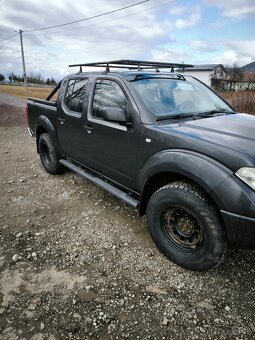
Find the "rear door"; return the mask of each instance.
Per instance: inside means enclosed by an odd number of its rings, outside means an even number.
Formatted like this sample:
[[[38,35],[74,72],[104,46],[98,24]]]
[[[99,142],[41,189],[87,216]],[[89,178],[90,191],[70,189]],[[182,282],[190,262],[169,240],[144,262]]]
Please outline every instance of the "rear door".
[[[60,98],[58,106],[58,112],[59,114],[57,124],[57,133],[60,145],[62,150],[66,155],[75,160],[78,161],[82,158],[83,149],[82,147],[83,143],[84,129],[83,125],[84,113],[87,109],[88,99],[88,91],[89,79],[83,77],[77,78],[69,79],[67,81],[66,89],[63,95],[63,98]]]
[[[138,144],[140,128],[140,116],[132,99],[130,94],[124,84],[120,81],[102,77],[94,81],[93,90],[88,109],[87,120],[85,127],[83,143],[84,156],[84,161],[88,160],[90,166],[111,179],[131,189],[135,189],[135,179],[137,158]],[[102,116],[102,109],[107,107],[110,108],[119,107],[123,109],[126,114],[128,125],[111,122],[104,120]]]

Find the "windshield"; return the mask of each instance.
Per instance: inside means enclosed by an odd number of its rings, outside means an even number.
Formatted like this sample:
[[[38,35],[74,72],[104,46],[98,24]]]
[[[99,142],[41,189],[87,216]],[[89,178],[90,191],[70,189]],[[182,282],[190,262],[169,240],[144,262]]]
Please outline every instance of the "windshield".
[[[135,88],[143,102],[146,106],[156,117],[173,116],[180,114],[196,114],[208,112],[212,112],[216,110],[224,112],[234,112],[231,108],[213,92],[197,80],[191,77],[183,79],[159,78],[150,77],[140,78],[132,82]]]

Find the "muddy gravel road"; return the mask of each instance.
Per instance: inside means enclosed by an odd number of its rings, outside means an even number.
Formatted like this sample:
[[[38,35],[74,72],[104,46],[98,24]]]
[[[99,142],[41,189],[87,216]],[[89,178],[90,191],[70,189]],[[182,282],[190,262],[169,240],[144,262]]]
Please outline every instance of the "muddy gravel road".
[[[145,219],[139,217],[135,211],[90,183],[69,172],[56,176],[49,175],[42,168],[35,147],[35,141],[28,136],[23,118],[25,101],[5,95],[0,95],[0,156],[1,160],[0,185],[0,339],[255,339],[255,252],[230,250],[224,263],[215,270],[203,273],[191,272],[178,267],[169,261],[157,250],[148,233]]]

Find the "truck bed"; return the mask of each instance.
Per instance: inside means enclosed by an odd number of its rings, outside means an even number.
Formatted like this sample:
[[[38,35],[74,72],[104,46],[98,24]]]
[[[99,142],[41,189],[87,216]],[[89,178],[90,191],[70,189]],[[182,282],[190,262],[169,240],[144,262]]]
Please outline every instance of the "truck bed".
[[[38,124],[40,120],[40,115],[42,120],[48,119],[55,129],[57,117],[57,102],[53,102],[48,100],[44,100],[35,98],[28,98],[27,109],[29,113],[27,119],[28,117],[28,122],[29,128],[32,134],[36,136],[36,132],[37,124]]]

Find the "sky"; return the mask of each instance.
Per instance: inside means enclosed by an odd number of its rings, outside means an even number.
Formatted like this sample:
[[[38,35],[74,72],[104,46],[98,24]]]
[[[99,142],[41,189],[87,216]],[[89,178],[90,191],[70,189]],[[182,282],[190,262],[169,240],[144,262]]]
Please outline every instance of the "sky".
[[[234,62],[242,66],[251,62],[255,61],[255,0],[151,0],[131,8],[75,24],[51,29],[27,32],[23,33],[24,50],[27,73],[40,73],[45,77],[54,77],[57,81],[67,74],[77,71],[68,67],[69,64],[121,59],[133,59],[198,64],[218,63],[231,66]],[[22,30],[38,29],[94,16],[139,2],[139,0],[72,0],[0,0],[0,73],[7,75],[11,73],[23,74],[19,35],[3,41],[17,31]]]

